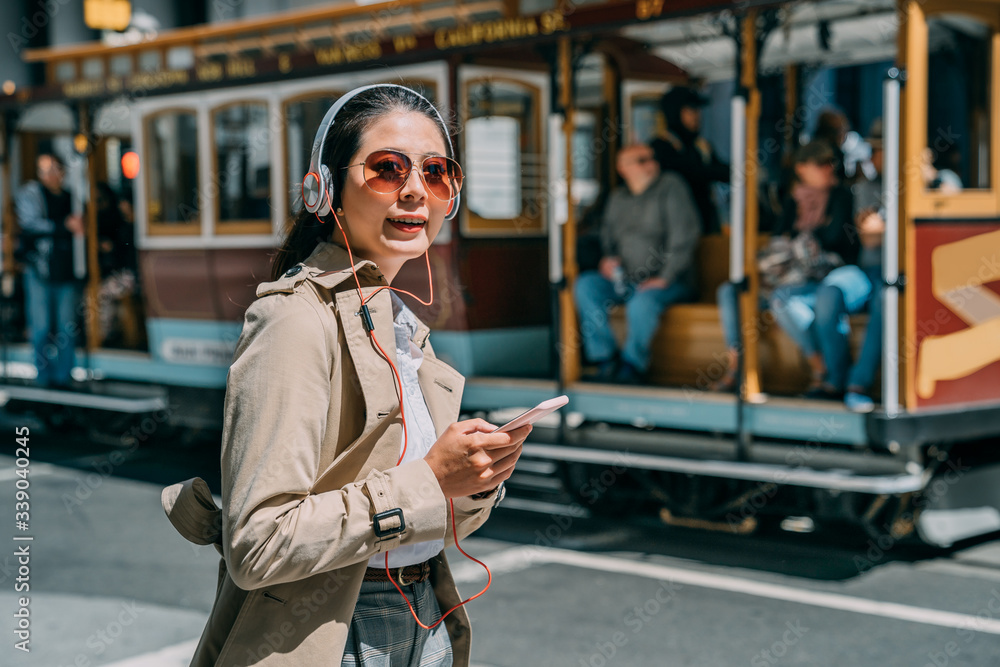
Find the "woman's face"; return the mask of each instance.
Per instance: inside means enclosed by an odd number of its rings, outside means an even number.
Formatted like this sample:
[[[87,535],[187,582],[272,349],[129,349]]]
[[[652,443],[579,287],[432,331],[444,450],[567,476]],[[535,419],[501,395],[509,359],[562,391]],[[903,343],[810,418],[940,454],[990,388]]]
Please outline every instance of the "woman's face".
[[[392,112],[378,119],[362,135],[361,147],[351,159],[347,171],[341,203],[344,212],[340,217],[354,254],[377,264],[390,282],[404,262],[424,254],[440,230],[450,202],[440,200],[430,194],[419,173],[418,163],[428,155],[447,155],[445,141],[439,124],[422,114],[414,112]],[[365,168],[361,165],[369,154],[380,149],[390,149],[405,153],[415,164],[403,186],[395,192],[386,195],[374,191],[365,184]]]
[[[810,161],[796,164],[795,168],[799,181],[806,186],[816,188],[832,188],[835,184],[835,179],[834,166],[832,161],[825,161],[821,163]]]

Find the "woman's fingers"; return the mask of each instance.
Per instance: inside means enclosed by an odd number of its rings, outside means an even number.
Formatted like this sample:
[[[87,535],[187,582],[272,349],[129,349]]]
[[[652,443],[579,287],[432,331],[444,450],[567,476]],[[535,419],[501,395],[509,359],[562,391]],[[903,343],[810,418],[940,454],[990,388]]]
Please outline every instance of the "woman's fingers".
[[[481,418],[477,418],[455,423],[459,428],[461,433],[468,435],[476,433],[490,433],[496,430],[498,426],[490,423]]]
[[[512,472],[522,451],[518,446],[516,450],[501,458],[494,461],[487,471],[489,475],[484,474],[483,476],[498,481],[502,481],[508,478]]]
[[[523,442],[531,431],[531,425],[526,425],[510,432],[484,434],[477,436],[480,446],[484,449],[494,449],[503,448],[515,444],[519,444]]]

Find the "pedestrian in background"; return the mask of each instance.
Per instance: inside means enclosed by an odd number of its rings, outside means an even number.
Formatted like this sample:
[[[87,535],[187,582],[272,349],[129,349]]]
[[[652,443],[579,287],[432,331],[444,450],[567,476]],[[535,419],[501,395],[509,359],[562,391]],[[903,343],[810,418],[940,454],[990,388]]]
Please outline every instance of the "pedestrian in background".
[[[44,153],[37,158],[37,179],[25,183],[17,193],[15,203],[20,230],[20,254],[25,263],[24,280],[26,312],[37,375],[36,380],[39,386],[66,389],[70,387],[72,369],[74,365],[77,325],[76,318],[82,283],[74,271],[74,236],[84,237],[83,217],[73,211],[71,194],[63,188],[65,166],[55,154]]]

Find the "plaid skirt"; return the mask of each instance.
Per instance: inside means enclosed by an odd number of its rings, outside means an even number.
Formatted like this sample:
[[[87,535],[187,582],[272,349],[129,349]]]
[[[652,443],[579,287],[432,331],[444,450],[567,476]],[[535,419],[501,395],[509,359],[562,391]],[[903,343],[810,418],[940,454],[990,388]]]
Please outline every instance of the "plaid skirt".
[[[391,582],[376,582],[364,581],[362,585],[349,629],[341,667],[451,667],[453,660],[452,646],[444,622],[430,631],[417,625],[401,595]],[[419,619],[426,625],[431,625],[441,617],[441,613],[430,580],[402,587]]]

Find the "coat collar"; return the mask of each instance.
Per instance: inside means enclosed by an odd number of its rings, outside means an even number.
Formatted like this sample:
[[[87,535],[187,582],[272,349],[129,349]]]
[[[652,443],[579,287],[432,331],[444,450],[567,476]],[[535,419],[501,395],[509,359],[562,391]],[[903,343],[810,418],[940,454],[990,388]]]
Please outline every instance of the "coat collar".
[[[318,285],[334,291],[342,291],[345,287],[351,289],[356,288],[349,255],[344,247],[328,242],[320,242],[311,254],[302,263],[305,278]],[[370,291],[363,288],[374,286],[388,286],[385,278],[378,266],[372,261],[355,257],[354,270],[366,296]],[[425,345],[430,332],[429,328],[416,316],[417,328],[412,338],[413,342],[422,349]],[[391,305],[388,310],[391,314]]]
[[[320,242],[313,251],[301,264],[312,282],[331,289],[349,279],[353,284],[354,279],[350,257],[345,248],[330,242]],[[353,268],[357,273],[358,279],[363,286],[372,285],[387,285],[385,278],[378,266],[372,261],[355,257]]]

